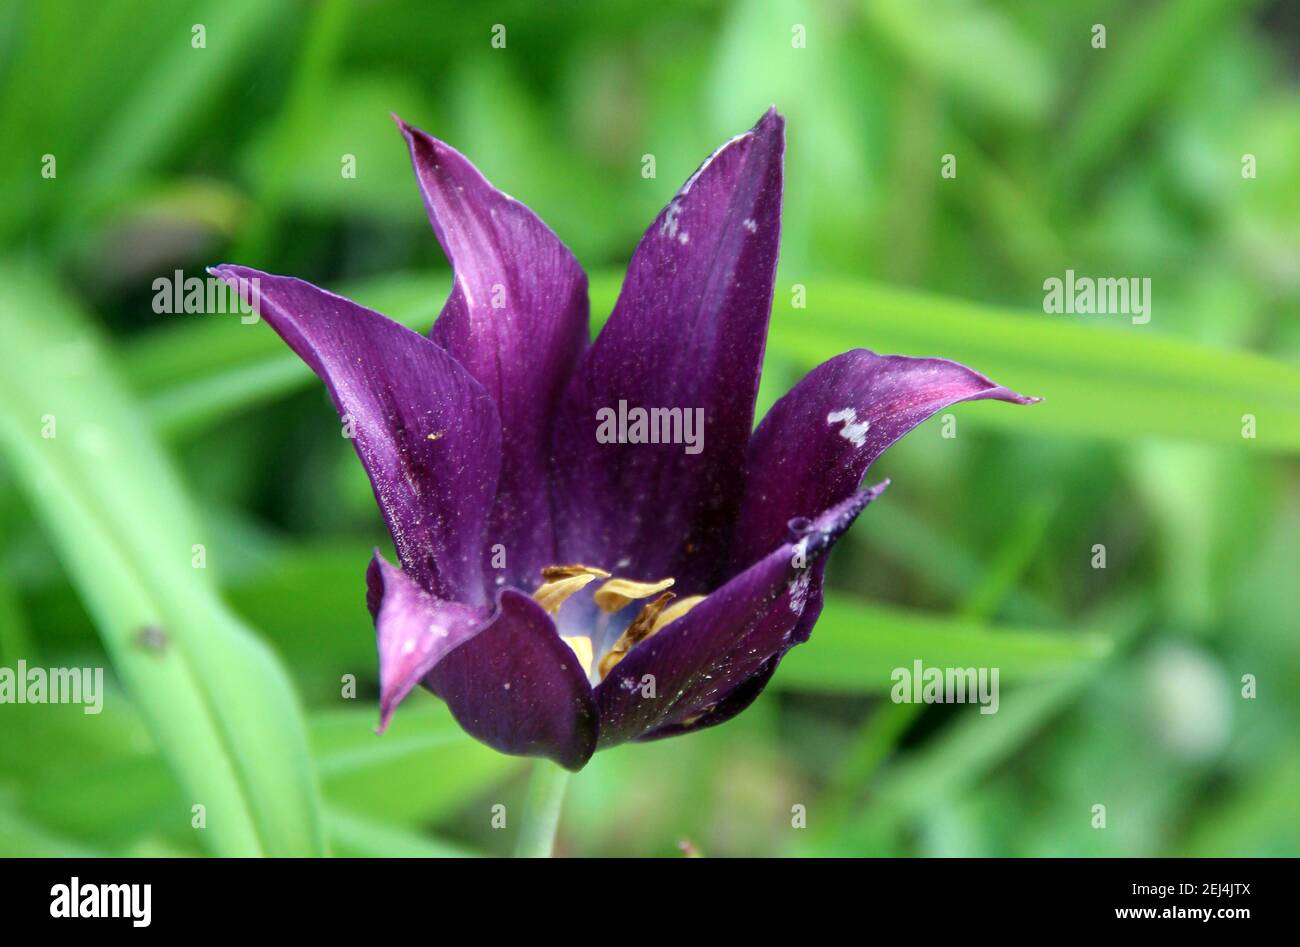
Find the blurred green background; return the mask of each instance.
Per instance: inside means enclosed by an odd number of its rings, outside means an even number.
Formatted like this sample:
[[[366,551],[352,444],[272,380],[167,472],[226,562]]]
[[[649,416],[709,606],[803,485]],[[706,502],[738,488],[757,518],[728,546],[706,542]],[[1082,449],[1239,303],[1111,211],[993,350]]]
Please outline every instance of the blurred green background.
[[[956,438],[930,420],[872,469],[895,482],[831,557],[829,604],[810,644],[794,651],[756,706],[733,722],[697,736],[603,752],[573,781],[558,839],[561,854],[676,855],[683,840],[707,855],[1297,855],[1300,846],[1300,110],[1296,5],[1232,0],[1070,2],[945,0],[599,3],[234,0],[168,3],[19,0],[0,9],[0,665],[106,665],[110,692],[98,717],[73,706],[0,705],[0,854],[508,853],[529,764],[473,744],[428,693],[413,694],[384,738],[375,737],[375,646],[362,588],[369,548],[388,545],[366,481],[322,389],[268,328],[230,316],[155,314],[152,280],[227,260],[315,281],[425,330],[449,285],[391,111],[453,144],[556,229],[592,274],[594,316],[604,318],[640,231],[707,154],[775,103],[789,119],[783,249],[760,409],[814,364],[850,347],[956,358],[1046,403],[1029,410],[986,404],[955,407]],[[912,663],[1001,668],[1001,709],[892,704],[889,672]],[[1152,279],[1152,320],[1043,314],[1043,281],[1065,273]]]

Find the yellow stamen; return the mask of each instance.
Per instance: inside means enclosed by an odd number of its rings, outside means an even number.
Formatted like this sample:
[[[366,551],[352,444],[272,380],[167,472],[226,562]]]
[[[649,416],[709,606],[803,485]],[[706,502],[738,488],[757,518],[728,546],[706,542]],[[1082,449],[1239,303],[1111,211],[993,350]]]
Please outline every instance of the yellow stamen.
[[[650,632],[651,636],[666,626],[684,615],[705,599],[705,595],[692,595],[679,600],[661,611],[655,619]]]
[[[579,636],[567,637],[561,636],[561,640],[572,649],[585,675],[590,676],[593,659],[593,651],[591,639],[587,636]]]
[[[565,565],[557,565],[544,567],[541,572],[544,579],[551,580],[569,577],[581,574],[588,574],[594,577],[608,578],[612,574],[602,569],[581,564],[569,564]]]
[[[546,581],[533,593],[533,597],[544,609],[548,614],[556,614],[568,598],[596,579],[608,577],[609,573],[601,569],[576,564],[572,565],[546,567],[541,572]]]
[[[606,677],[634,646],[650,637],[697,605],[706,596],[694,595],[668,605],[676,596],[666,590],[675,583],[672,577],[656,582],[643,582],[613,577],[605,569],[579,564],[547,566],[541,570],[543,582],[532,595],[548,614],[555,615],[567,599],[599,578],[607,580],[594,593],[593,600],[604,612],[612,614],[634,601],[655,597],[643,605],[631,623],[597,665],[600,679]],[[560,635],[561,639],[574,653],[585,674],[590,680],[595,657],[591,635]]]
[[[659,597],[644,605],[632,622],[601,660],[598,668],[602,680],[626,654],[634,646],[652,635],[655,630],[655,622],[667,604],[675,596],[670,592],[663,592]]]
[[[659,594],[674,584],[674,578],[667,578],[655,583],[640,582],[626,579],[612,578],[605,582],[594,594],[594,600],[601,609],[608,613],[616,612],[631,602]]]

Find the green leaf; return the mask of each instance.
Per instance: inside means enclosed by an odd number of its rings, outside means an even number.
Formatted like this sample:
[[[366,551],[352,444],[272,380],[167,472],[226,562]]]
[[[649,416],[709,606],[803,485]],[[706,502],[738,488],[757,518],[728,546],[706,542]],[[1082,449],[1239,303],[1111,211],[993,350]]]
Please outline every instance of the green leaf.
[[[831,592],[809,643],[792,650],[772,682],[778,688],[849,694],[886,694],[892,686],[891,673],[898,667],[911,668],[917,659],[929,667],[998,667],[1002,684],[1052,677],[1094,662],[1110,652],[1110,640],[1095,634],[998,629],[976,622],[871,604]]]
[[[1213,806],[1201,811],[1199,821],[1192,826],[1178,854],[1183,857],[1293,857],[1300,844],[1300,795],[1295,791],[1300,782],[1300,756],[1284,750],[1280,753],[1269,753],[1266,760],[1248,770],[1238,784]]]
[[[0,858],[48,858],[65,857],[88,858],[101,854],[82,846],[76,842],[57,835],[46,828],[19,814],[0,800]]]
[[[1150,327],[1085,325],[1059,315],[1011,311],[862,282],[829,282],[808,287],[808,310],[789,310],[788,295],[778,295],[769,344],[771,354],[790,357],[805,369],[852,347],[864,346],[880,352],[922,356],[940,356],[957,360],[1020,392],[1046,397],[1044,403],[1022,410],[999,410],[1000,405],[964,408],[961,419],[1026,432],[1032,430],[1128,441],[1159,436],[1292,453],[1300,451],[1300,367],[1253,353],[1213,347],[1162,334]],[[1257,437],[1242,438],[1243,415],[1255,416]]]
[[[1074,118],[1066,142],[1059,152],[1062,157],[1060,175],[1066,186],[1075,186],[1111,157],[1129,138],[1140,122],[1165,97],[1174,93],[1186,79],[1186,63],[1197,60],[1204,48],[1221,40],[1226,20],[1234,16],[1245,20],[1255,0],[1167,0],[1145,15],[1142,23],[1108,31],[1106,50],[1093,50],[1093,54],[1110,58],[1105,68],[1097,70],[1099,81],[1083,85],[1084,98]]]
[[[144,78],[102,132],[96,152],[88,156],[89,184],[96,191],[137,173],[157,161],[173,145],[186,125],[196,120],[196,104],[217,101],[218,85],[232,78],[245,59],[251,57],[276,23],[282,25],[290,5],[281,0],[225,0],[207,3],[193,13],[193,23],[205,25],[205,47],[195,50],[188,28],[155,47],[156,56],[149,62]]]
[[[324,822],[334,855],[469,855],[467,850],[425,836],[415,828],[448,817],[476,797],[520,772],[526,761],[498,754],[464,734],[443,705],[424,694],[410,697],[386,734],[376,735],[377,710],[371,705],[315,714],[310,720],[309,731],[326,800]],[[15,816],[68,838],[122,852],[153,833],[183,844],[189,825],[189,809],[157,753],[141,752],[132,716],[113,712],[108,701],[102,716],[84,715],[79,707],[63,706],[40,709],[31,705],[13,708],[18,720],[13,757],[0,751],[0,774],[15,783]],[[52,745],[52,760],[42,756],[38,766],[25,761],[19,747]]]
[[[376,734],[377,712],[373,707],[337,711],[313,717],[311,730],[313,747],[318,760],[326,794],[331,803],[358,815],[411,825],[436,821],[459,809],[471,799],[519,772],[526,761],[498,753],[465,734],[445,706],[421,691],[408,698],[383,736]],[[486,824],[489,810],[485,807],[482,814]]]
[[[854,850],[855,845],[879,846],[899,824],[947,799],[960,798],[1074,701],[1109,663],[1104,656],[1120,653],[1118,645],[1128,642],[1150,617],[1150,607],[1138,601],[1124,599],[1110,604],[1088,619],[1090,627],[1105,630],[1086,637],[1110,643],[1093,658],[1057,668],[1050,678],[1015,687],[1000,695],[997,713],[987,714],[968,706],[922,747],[901,757],[872,785],[871,802],[850,825],[833,834],[817,833],[803,845],[821,855]],[[996,666],[1003,656],[991,648],[972,656],[955,650],[946,656],[953,665]],[[915,716],[897,704],[892,714],[902,722],[902,728],[886,728],[891,736],[899,736]],[[1012,656],[1011,667],[1024,658]],[[913,655],[924,654],[919,647],[913,647]]]
[[[326,821],[333,851],[341,857],[425,858],[455,858],[474,857],[478,854],[460,846],[363,817],[336,806],[327,806]]]
[[[128,2],[92,6],[36,0],[18,17],[20,42],[0,96],[0,122],[10,139],[41,143],[39,150],[9,149],[0,159],[6,182],[15,178],[21,161],[23,178],[36,175],[35,157],[45,151],[58,157],[58,176],[43,186],[11,190],[6,214],[0,214],[0,235],[16,233],[35,216],[38,226],[52,225],[63,246],[86,239],[86,222],[117,203],[176,150],[184,135],[209,112],[225,117],[220,91],[248,61],[256,59],[259,47],[281,34],[293,6],[285,0],[211,0],[207,3],[150,9],[146,14]],[[206,27],[206,46],[195,49],[191,30],[196,23]]]
[[[1041,52],[1017,32],[1011,19],[995,8],[967,0],[940,0],[922,5],[903,0],[864,0],[862,5],[867,21],[899,51],[917,70],[940,81],[953,96],[999,118],[1022,122],[1043,119],[1055,99],[1057,82]]]
[[[194,547],[206,539],[143,415],[113,378],[96,334],[76,306],[36,272],[3,265],[0,271],[0,349],[8,354],[8,368],[0,379],[0,437],[11,465],[93,617],[118,674],[183,788],[185,808],[173,817],[187,820],[193,804],[207,809],[202,841],[216,854],[308,855],[324,850],[314,778],[301,717],[292,686],[271,652],[230,613],[217,595],[210,571],[193,567]],[[161,629],[164,646],[148,646],[140,636],[145,629]]]
[[[22,812],[66,836],[119,851],[152,832],[163,832],[185,842],[185,833],[190,831],[190,805],[179,795],[176,783],[157,755],[124,754],[116,758],[89,765],[72,765],[33,781],[23,794]]]

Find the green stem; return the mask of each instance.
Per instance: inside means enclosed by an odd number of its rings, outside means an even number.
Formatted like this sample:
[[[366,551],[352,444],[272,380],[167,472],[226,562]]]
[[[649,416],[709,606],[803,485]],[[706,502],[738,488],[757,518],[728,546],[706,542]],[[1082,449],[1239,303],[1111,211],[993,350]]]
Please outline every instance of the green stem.
[[[570,773],[547,760],[540,759],[535,762],[525,799],[522,825],[515,849],[515,857],[547,858],[552,856],[555,836],[561,813],[564,796]]]

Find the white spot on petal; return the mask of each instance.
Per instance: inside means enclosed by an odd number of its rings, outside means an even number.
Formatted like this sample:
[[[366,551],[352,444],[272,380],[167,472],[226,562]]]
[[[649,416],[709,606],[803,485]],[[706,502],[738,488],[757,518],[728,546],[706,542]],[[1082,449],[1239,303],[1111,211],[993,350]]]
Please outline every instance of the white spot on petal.
[[[677,237],[679,224],[678,219],[681,210],[679,198],[675,198],[668,206],[660,227],[660,234],[665,235],[671,239]]]
[[[831,412],[827,416],[828,424],[843,423],[840,435],[851,442],[855,448],[861,448],[864,444],[870,425],[870,421],[857,422],[856,410],[852,408],[845,408],[838,411]]]
[[[795,615],[802,615],[805,608],[810,591],[812,578],[812,573],[810,569],[804,569],[788,585],[787,590],[790,596],[789,608]]]

